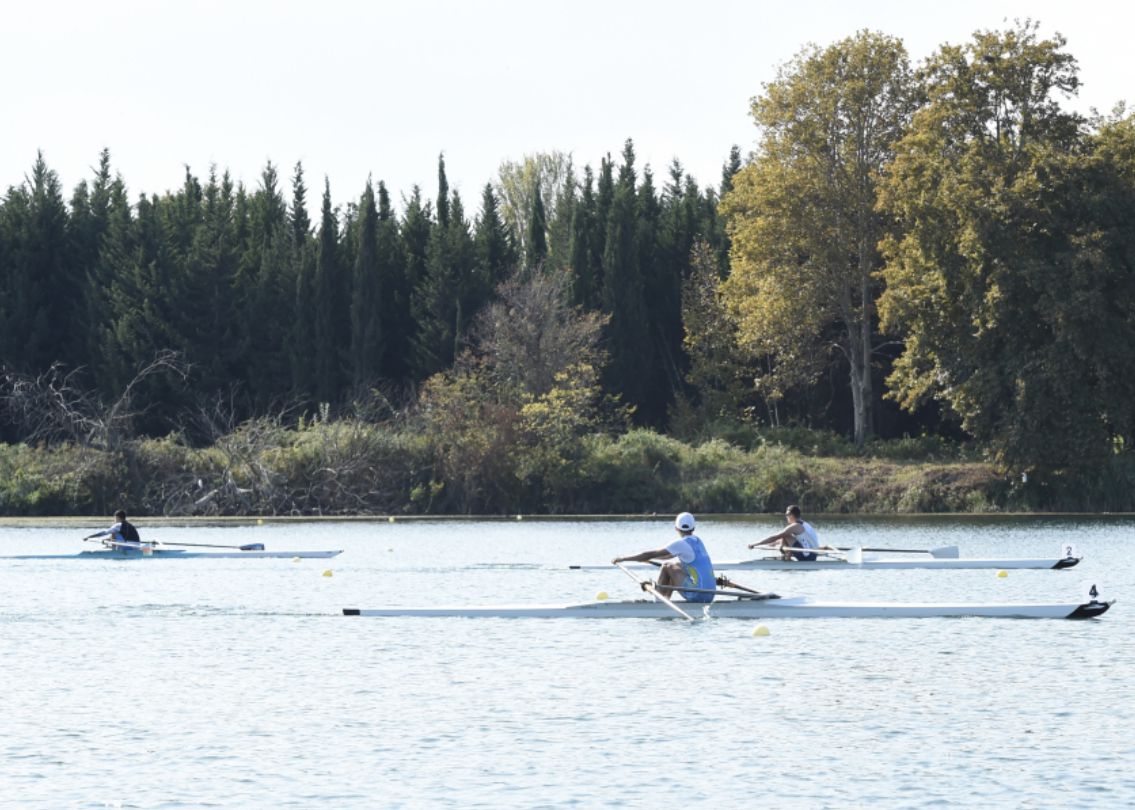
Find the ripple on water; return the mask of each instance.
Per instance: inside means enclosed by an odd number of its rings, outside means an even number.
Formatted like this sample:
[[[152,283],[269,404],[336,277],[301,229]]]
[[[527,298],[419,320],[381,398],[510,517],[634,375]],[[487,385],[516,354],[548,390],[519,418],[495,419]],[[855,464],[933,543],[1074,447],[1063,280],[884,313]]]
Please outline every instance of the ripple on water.
[[[257,531],[270,547],[344,547],[330,578],[317,566],[280,561],[188,561],[163,565],[24,561],[10,571],[0,592],[0,657],[5,671],[4,802],[17,807],[551,807],[644,807],[672,794],[685,801],[801,807],[1106,807],[1135,804],[1135,784],[1125,765],[1135,759],[1130,733],[1135,715],[1131,669],[1135,575],[1126,553],[1132,524],[1101,524],[1081,542],[1083,572],[1016,572],[1002,581],[984,572],[876,572],[745,576],[753,585],[836,598],[1019,600],[1079,595],[1081,580],[1100,579],[1118,607],[1099,621],[885,620],[769,621],[769,636],[753,638],[753,622],[721,620],[691,626],[675,621],[346,620],[336,614],[345,605],[579,601],[602,589],[621,597],[629,584],[618,572],[550,571],[545,567],[609,559],[667,536],[667,524],[544,524],[327,524]],[[1030,521],[1020,531],[930,522],[921,538],[919,524],[831,526],[836,542],[960,545],[968,555],[995,539],[1020,556],[1044,555],[1067,535],[1067,524]],[[769,521],[715,525],[706,519],[706,534],[725,546],[761,532]],[[219,528],[193,531],[203,542],[246,542]],[[64,548],[73,536],[43,539]]]

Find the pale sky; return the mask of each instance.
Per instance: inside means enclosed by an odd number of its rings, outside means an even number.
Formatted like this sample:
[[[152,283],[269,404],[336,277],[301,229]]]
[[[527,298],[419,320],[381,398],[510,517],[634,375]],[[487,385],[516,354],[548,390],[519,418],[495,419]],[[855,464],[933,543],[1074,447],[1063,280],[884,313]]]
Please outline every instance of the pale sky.
[[[326,175],[335,205],[360,197],[368,175],[386,182],[396,202],[417,182],[429,198],[436,194],[437,154],[444,152],[450,185],[460,190],[470,216],[502,162],[540,151],[570,151],[578,168],[620,151],[626,138],[634,139],[639,165],[651,164],[660,185],[674,156],[704,185],[716,186],[732,143],[749,152],[757,134],[748,113],[750,99],[806,44],[828,45],[865,28],[902,38],[915,64],[945,43],[967,43],[976,29],[1005,29],[1018,17],[1040,20],[1042,36],[1062,32],[1079,64],[1083,89],[1071,108],[1109,112],[1116,102],[1135,99],[1130,41],[1135,27],[1135,5],[1107,0],[958,0],[932,4],[893,0],[830,2],[690,0],[467,0],[308,0],[12,0],[0,16],[0,74],[4,79],[0,117],[0,192],[24,181],[40,149],[68,195],[91,171],[105,146],[133,198],[180,187],[186,163],[202,180],[213,163],[253,190],[267,161],[277,165],[287,190],[296,161],[304,165],[311,209],[316,209]]]

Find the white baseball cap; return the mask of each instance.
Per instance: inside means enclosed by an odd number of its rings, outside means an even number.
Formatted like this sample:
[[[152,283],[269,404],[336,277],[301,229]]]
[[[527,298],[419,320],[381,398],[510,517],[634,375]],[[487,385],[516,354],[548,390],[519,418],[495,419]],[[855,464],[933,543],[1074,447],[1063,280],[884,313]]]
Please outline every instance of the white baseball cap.
[[[684,531],[694,531],[696,523],[694,516],[688,512],[683,512],[676,517],[675,522],[675,528]]]

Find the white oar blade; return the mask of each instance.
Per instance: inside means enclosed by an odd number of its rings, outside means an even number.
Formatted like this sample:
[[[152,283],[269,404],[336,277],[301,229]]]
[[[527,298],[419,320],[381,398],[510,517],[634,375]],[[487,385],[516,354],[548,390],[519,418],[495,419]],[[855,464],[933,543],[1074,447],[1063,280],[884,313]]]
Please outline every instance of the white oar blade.
[[[947,546],[930,550],[930,554],[935,558],[944,559],[958,559],[960,556],[959,546]]]
[[[863,562],[863,552],[862,547],[856,546],[851,548],[847,551],[846,558],[848,564],[855,565],[861,565]]]

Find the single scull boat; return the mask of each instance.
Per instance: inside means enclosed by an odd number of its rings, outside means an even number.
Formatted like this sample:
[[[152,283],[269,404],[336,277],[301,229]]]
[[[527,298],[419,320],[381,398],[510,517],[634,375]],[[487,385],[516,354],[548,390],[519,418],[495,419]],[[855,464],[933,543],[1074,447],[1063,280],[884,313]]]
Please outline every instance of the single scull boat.
[[[911,618],[984,617],[1085,619],[1103,615],[1110,607],[1113,601],[1100,601],[1095,584],[1089,589],[1089,602],[1041,603],[949,603],[853,601],[825,601],[802,597],[783,598],[776,594],[759,592],[720,576],[714,589],[684,588],[683,592],[714,593],[713,603],[672,600],[662,595],[650,580],[643,580],[622,563],[619,568],[654,598],[612,601],[601,598],[591,602],[554,605],[446,606],[414,607],[344,608],[345,616],[391,617],[546,618],[672,618],[679,616],[691,621],[713,617],[756,619],[791,618]]]
[[[804,571],[815,571],[913,569],[936,569],[941,570],[964,569],[1066,569],[1077,565],[1081,558],[1075,557],[1053,558],[971,558],[943,559],[929,556],[906,558],[875,557],[864,555],[860,561],[845,556],[820,558],[814,561],[784,560],[778,557],[766,557],[733,561],[714,561],[713,568],[717,570]],[[604,565],[570,565],[569,570],[603,570],[611,568],[609,563]],[[633,567],[644,570],[650,568],[650,564],[633,564]]]
[[[726,596],[706,605],[675,600],[674,604],[700,618],[774,619],[779,618],[896,618],[981,617],[1083,619],[1101,615],[1109,609],[1111,601],[1051,603],[926,603],[821,601],[804,597],[765,599]],[[677,618],[671,607],[658,601],[641,600],[608,600],[569,604],[543,605],[384,607],[367,609],[345,608],[343,614],[349,616],[383,617],[548,618]]]
[[[330,558],[341,554],[343,550],[267,550],[259,543],[242,546],[214,546],[205,544],[145,542],[141,543],[121,542],[102,540],[102,547],[73,554],[21,555],[0,557],[4,560],[121,559],[191,559],[206,558],[210,559],[279,558]],[[198,551],[172,547],[177,545],[224,549],[219,551]]]

